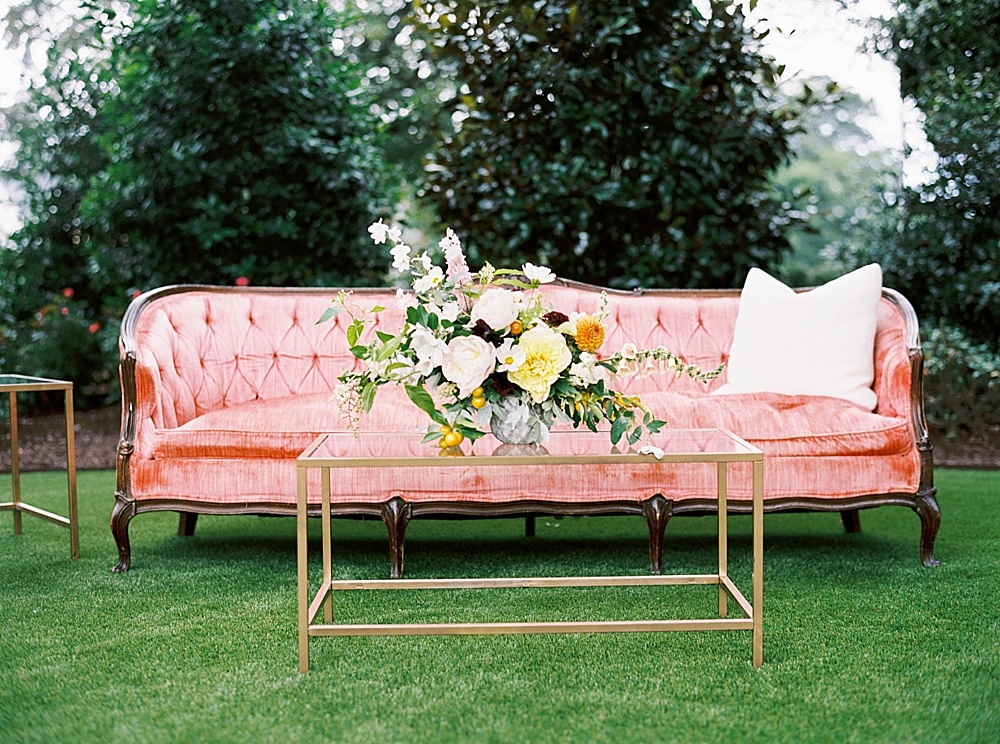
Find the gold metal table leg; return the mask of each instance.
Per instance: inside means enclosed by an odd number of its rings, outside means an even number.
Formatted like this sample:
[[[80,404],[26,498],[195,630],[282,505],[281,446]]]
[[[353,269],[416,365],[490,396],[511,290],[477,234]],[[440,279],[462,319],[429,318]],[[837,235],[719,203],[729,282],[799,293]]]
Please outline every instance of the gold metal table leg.
[[[21,494],[19,455],[18,422],[17,401],[15,392],[9,392],[10,407],[11,455],[13,518],[13,535],[22,535]]]
[[[297,519],[296,523],[297,535],[297,575],[299,651],[299,672],[303,674],[308,673],[309,661],[309,603],[307,525],[307,470],[303,468],[298,468]]]
[[[717,505],[718,521],[718,570],[720,581],[718,588],[718,606],[719,616],[725,618],[728,613],[728,594],[722,582],[728,575],[728,525],[727,521],[728,473],[727,463],[719,462],[717,468],[717,493],[718,501]]]
[[[72,387],[65,390],[65,415],[67,450],[68,509],[68,515],[70,535],[71,559],[78,560],[80,556],[78,518],[76,465],[75,450],[75,425]]]
[[[763,503],[763,461],[753,461],[753,527],[752,531],[753,551],[752,581],[753,603],[753,667],[758,668],[762,665],[763,659]]]
[[[321,468],[322,510],[322,531],[323,547],[322,552],[323,586],[329,586],[332,578],[331,511],[330,501],[331,495],[330,468]],[[327,623],[332,622],[332,594],[327,592],[324,604],[324,618]]]

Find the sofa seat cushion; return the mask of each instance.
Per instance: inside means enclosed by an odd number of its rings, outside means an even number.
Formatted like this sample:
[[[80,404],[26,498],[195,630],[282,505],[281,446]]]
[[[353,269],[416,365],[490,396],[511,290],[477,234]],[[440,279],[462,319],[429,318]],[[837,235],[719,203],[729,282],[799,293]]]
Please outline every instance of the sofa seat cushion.
[[[759,393],[718,396],[704,394],[660,392],[643,395],[643,401],[672,428],[727,428],[761,449],[767,456],[820,457],[835,455],[883,456],[905,453],[912,445],[912,434],[906,419],[879,415],[840,398]],[[178,428],[157,430],[152,458],[293,458],[298,456],[320,432],[345,431],[345,423],[328,392],[254,401],[204,414]],[[371,412],[362,415],[359,422],[360,431],[422,431],[430,421],[398,388],[387,386],[378,392]]]
[[[880,456],[906,453],[913,446],[913,435],[908,421],[901,417],[882,416],[844,399],[835,397],[757,393],[719,395],[662,392],[642,395],[643,402],[671,428],[726,428],[761,449],[766,456],[817,457],[836,455]]]
[[[179,458],[295,458],[321,433],[347,430],[346,424],[329,392],[288,396],[267,400],[256,400],[206,413],[177,428],[156,430],[152,459]],[[429,418],[411,402],[400,388],[385,386],[376,396],[372,410],[360,418],[358,428],[362,431],[422,431],[429,425]]]

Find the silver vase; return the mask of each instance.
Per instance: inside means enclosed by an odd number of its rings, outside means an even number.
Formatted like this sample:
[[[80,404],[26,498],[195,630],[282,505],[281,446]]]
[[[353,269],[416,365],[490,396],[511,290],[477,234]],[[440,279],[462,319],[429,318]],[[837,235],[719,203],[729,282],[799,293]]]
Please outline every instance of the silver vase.
[[[498,404],[494,404],[490,421],[490,428],[494,437],[504,444],[517,445],[539,445],[548,438],[548,427],[542,420],[537,409],[528,401],[518,395],[513,394],[506,397]]]

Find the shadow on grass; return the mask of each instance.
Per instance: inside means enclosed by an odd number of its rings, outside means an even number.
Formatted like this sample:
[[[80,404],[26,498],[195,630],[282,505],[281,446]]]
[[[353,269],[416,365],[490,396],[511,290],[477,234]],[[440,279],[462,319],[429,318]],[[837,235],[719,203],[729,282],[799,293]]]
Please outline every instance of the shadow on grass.
[[[648,540],[644,525],[623,527],[601,520],[580,520],[561,532],[551,524],[533,537],[525,537],[521,520],[455,522],[424,520],[408,533],[405,545],[405,566],[407,578],[424,578],[432,576],[601,575],[621,572],[624,558],[627,574],[646,574],[649,565]],[[205,520],[194,537],[173,536],[155,541],[144,535],[134,554],[136,568],[251,572],[272,566],[289,577],[295,576],[296,546],[293,523],[264,520],[241,526],[230,517],[215,523]],[[765,535],[765,566],[795,565],[797,571],[813,562],[802,560],[806,555],[848,567],[864,562],[873,575],[899,567],[899,561],[917,561],[918,529],[914,532],[913,543],[869,532],[847,534],[837,526],[831,533],[773,530]],[[388,538],[381,522],[334,522],[333,559],[338,575],[355,578],[388,578],[389,566]],[[717,562],[717,539],[713,532],[683,534],[701,526],[690,524],[673,535],[668,527],[664,545],[663,566],[666,573],[710,573]],[[730,561],[735,568],[748,563],[752,547],[751,536],[742,530],[728,538]],[[309,551],[311,568],[318,566],[322,547],[316,524],[310,524]]]

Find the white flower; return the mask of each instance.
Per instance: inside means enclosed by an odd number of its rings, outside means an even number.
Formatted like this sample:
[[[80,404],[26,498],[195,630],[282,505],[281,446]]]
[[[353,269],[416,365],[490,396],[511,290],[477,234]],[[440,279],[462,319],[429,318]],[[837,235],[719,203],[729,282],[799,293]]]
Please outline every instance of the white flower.
[[[441,268],[437,266],[432,266],[428,272],[423,276],[417,279],[413,284],[414,290],[418,293],[423,293],[440,285],[444,280],[444,274]]]
[[[390,226],[385,224],[381,218],[376,222],[369,226],[368,230],[375,244],[381,244],[385,242],[390,230]]]
[[[620,355],[623,360],[633,360],[637,357],[638,350],[635,344],[631,342],[626,342],[621,349]]]
[[[495,353],[497,364],[497,371],[503,372],[512,371],[516,371],[526,360],[526,355],[523,349],[515,344],[514,338],[507,338],[499,348],[497,348]]]
[[[444,377],[458,386],[457,398],[468,397],[474,389],[480,386],[493,371],[495,366],[494,347],[479,336],[461,336],[450,340],[441,365]]]
[[[469,274],[469,268],[459,240],[453,230],[447,228],[445,237],[439,243],[439,247],[443,250],[447,266],[447,277],[454,278],[464,277]]]
[[[458,303],[452,300],[451,302],[447,302],[440,308],[439,317],[444,320],[454,323],[457,319],[461,311]]]
[[[602,321],[606,319],[609,315],[608,304],[608,297],[607,292],[602,290],[601,297],[595,309],[594,314]]]
[[[638,350],[630,357],[625,356],[625,347],[621,353],[621,360],[617,366],[615,376],[620,378],[629,375],[635,375],[640,378],[655,374],[664,374],[668,372],[679,374],[683,371],[681,360],[661,346],[650,350]]]
[[[390,252],[393,258],[392,266],[396,270],[401,273],[409,270],[411,262],[410,256],[411,248],[407,245],[403,243],[396,243]]]
[[[589,353],[581,353],[580,358],[580,362],[572,364],[569,369],[572,384],[579,387],[593,385],[605,379],[605,368],[597,364],[598,359],[596,355]]]
[[[582,318],[589,317],[590,314],[578,312],[571,312],[569,316],[569,320],[559,325],[556,330],[572,337],[576,337],[578,330],[578,321]]]
[[[490,285],[495,277],[496,269],[487,261],[478,273],[478,279],[480,284],[484,286]]]
[[[396,289],[396,307],[405,312],[410,307],[415,307],[417,302],[414,294],[401,289]]]
[[[427,376],[437,367],[441,366],[448,347],[445,342],[433,335],[431,331],[422,327],[417,327],[411,333],[410,347],[417,355],[417,363],[414,368],[423,376]]]
[[[482,319],[492,330],[504,330],[517,318],[520,307],[520,294],[503,288],[492,288],[484,291],[473,308],[471,314],[471,320],[473,324]]]
[[[391,378],[387,373],[387,367],[394,361],[390,358],[382,359],[373,358],[369,360],[368,365],[369,371],[371,375],[377,378],[382,377],[389,379]]]
[[[637,453],[642,454],[651,455],[658,459],[662,459],[664,455],[664,451],[660,448],[647,444],[640,448]]]
[[[461,311],[457,301],[449,301],[440,306],[434,302],[426,302],[422,304],[423,309],[430,315],[437,316],[439,319],[454,323],[457,319]]]
[[[555,274],[547,267],[536,266],[529,262],[524,264],[522,271],[525,277],[530,281],[536,281],[541,284],[553,282],[556,278]]]
[[[428,273],[431,269],[432,262],[426,251],[420,255],[411,259],[411,265],[423,273]]]
[[[439,247],[442,249],[446,256],[451,252],[458,250],[459,252],[461,249],[461,245],[457,236],[451,228],[446,228],[445,237],[439,241]]]
[[[334,390],[331,399],[336,402],[339,408],[361,409],[360,394],[357,384],[351,383],[340,383]]]
[[[355,378],[350,378],[348,382],[343,382],[334,389],[331,399],[335,402],[340,415],[346,423],[349,430],[357,431],[358,420],[363,412],[359,381]]]

